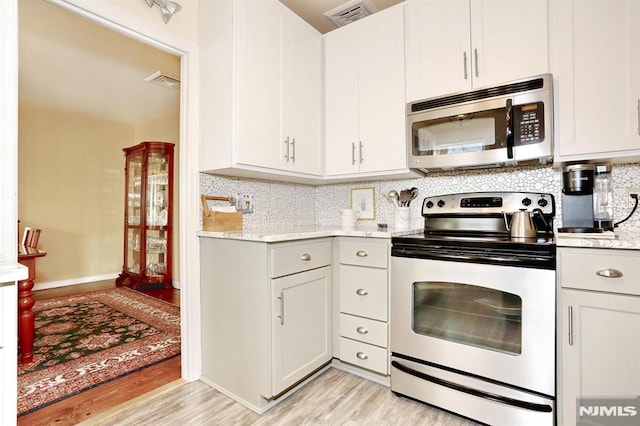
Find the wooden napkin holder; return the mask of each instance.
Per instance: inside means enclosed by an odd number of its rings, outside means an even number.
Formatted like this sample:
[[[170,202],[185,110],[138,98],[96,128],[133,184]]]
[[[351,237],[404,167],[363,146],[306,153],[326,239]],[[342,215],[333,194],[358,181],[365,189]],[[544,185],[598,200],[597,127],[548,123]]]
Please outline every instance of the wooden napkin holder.
[[[219,232],[224,231],[242,231],[243,227],[243,221],[242,212],[224,212],[212,211],[209,207],[208,200],[225,201],[229,202],[231,205],[235,205],[235,199],[232,197],[226,197],[201,195],[201,199],[203,207],[203,230]]]

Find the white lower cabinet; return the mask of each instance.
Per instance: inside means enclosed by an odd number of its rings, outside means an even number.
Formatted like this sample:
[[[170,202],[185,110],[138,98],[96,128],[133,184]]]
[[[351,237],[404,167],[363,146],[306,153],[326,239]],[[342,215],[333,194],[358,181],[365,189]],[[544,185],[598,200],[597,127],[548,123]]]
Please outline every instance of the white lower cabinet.
[[[389,356],[388,349],[388,274],[389,240],[341,237],[336,239],[338,265],[338,302],[339,316],[338,358],[342,361],[384,375],[388,375]]]
[[[320,268],[272,280],[272,294],[271,301],[277,306],[273,306],[272,325],[273,336],[272,347],[273,372],[272,393],[277,394],[292,386],[331,358],[331,300],[331,266]]]
[[[17,368],[17,338],[16,340],[17,326],[16,322],[17,314],[17,287],[15,282],[9,282],[7,283],[0,283],[0,311],[2,314],[2,321],[0,324],[0,425],[6,425],[15,424],[16,420],[16,398],[17,376],[16,372]]]
[[[636,406],[640,388],[640,272],[637,266],[640,262],[640,252],[623,250],[559,248],[559,265],[558,270],[562,301],[559,316],[561,328],[559,349],[561,347],[560,366],[559,403],[560,411],[557,424],[567,425],[584,424],[612,424],[610,415],[629,415],[627,411],[618,409],[627,405]],[[605,417],[594,416],[593,406],[606,407]],[[578,417],[579,403],[583,406],[582,416]],[[596,401],[581,401],[592,398]]]
[[[202,373],[201,380],[259,413],[271,407],[283,393],[331,361],[333,351],[332,342],[332,239],[316,239],[283,243],[274,243],[208,238],[201,238],[201,269]]]

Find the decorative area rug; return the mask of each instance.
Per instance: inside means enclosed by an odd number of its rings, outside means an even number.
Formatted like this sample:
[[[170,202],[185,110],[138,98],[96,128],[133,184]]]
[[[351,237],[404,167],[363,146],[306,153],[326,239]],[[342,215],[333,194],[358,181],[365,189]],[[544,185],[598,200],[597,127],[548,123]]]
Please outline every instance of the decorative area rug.
[[[34,362],[18,365],[18,417],[106,382],[126,375],[180,354],[180,307],[126,288],[115,288],[107,290],[46,300],[36,301],[33,310],[35,314]]]

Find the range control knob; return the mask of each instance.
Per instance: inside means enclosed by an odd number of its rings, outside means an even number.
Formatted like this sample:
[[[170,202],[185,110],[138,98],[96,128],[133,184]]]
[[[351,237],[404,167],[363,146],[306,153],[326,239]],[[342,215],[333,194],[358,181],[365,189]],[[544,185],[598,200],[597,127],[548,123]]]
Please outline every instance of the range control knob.
[[[522,204],[525,206],[530,206],[532,202],[532,200],[531,199],[527,197],[522,200]]]
[[[542,198],[543,199],[538,200],[538,206],[543,208],[547,206],[548,205],[548,201],[546,199]]]
[[[438,207],[444,207],[445,203],[444,200],[439,200],[437,203]]]
[[[426,207],[429,209],[431,209],[434,205],[435,204],[431,201],[429,201],[426,203]]]

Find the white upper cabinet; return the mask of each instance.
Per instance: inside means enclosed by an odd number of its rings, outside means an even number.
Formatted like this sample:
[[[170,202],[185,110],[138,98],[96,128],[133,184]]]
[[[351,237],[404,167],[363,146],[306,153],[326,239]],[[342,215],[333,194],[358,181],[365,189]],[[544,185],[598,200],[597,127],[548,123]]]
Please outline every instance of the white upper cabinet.
[[[557,130],[555,159],[560,162],[579,160],[604,159],[612,161],[640,161],[640,24],[640,3],[636,0],[555,0],[556,23],[557,69],[552,70],[558,81],[555,88],[558,102],[556,125]]]
[[[547,0],[409,0],[405,8],[406,30],[407,102],[413,101],[490,85],[549,72],[547,17]]]
[[[261,171],[277,174],[322,175],[323,163],[321,107],[322,81],[322,35],[276,0],[222,0],[214,2],[204,2],[200,9],[201,83],[201,171],[214,171],[258,177]]]
[[[330,177],[339,175],[400,172],[407,170],[405,130],[404,27],[403,4],[386,9],[366,18],[325,34],[324,38],[325,58],[325,123],[326,175]]]

